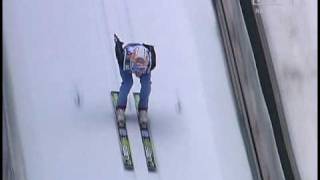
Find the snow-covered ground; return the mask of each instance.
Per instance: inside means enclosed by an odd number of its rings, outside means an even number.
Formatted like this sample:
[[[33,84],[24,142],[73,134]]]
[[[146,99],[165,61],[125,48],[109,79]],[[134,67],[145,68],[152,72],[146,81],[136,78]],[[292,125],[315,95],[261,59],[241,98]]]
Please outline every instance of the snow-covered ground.
[[[307,1],[301,0],[289,0],[285,1],[265,0],[261,0],[262,5],[260,5],[261,13],[267,33],[267,36],[276,73],[279,82],[279,86],[286,116],[288,123],[288,127],[297,163],[302,179],[309,180],[316,180],[318,172],[317,169],[317,112],[317,75],[318,71],[317,64],[318,51],[317,50],[317,0],[311,0]]]
[[[165,0],[154,2],[146,0],[80,0],[76,1],[68,0],[4,0],[4,25],[3,31],[5,59],[8,63],[8,69],[11,80],[14,108],[17,125],[16,131],[20,134],[27,180],[76,180],[135,179],[144,180],[163,179],[203,180],[207,179],[232,180],[237,179],[248,180],[252,178],[238,122],[237,115],[232,95],[218,26],[210,0],[188,1],[179,0],[175,1]],[[150,102],[151,129],[158,167],[158,173],[148,173],[145,162],[144,154],[135,113],[132,94],[129,97],[127,113],[128,117],[128,130],[133,156],[135,171],[129,172],[123,169],[111,101],[109,94],[111,90],[117,90],[120,84],[120,78],[114,53],[113,33],[117,33],[124,42],[143,42],[154,44],[157,54],[157,67],[152,73],[152,92]],[[139,91],[139,82],[136,78],[132,91]]]

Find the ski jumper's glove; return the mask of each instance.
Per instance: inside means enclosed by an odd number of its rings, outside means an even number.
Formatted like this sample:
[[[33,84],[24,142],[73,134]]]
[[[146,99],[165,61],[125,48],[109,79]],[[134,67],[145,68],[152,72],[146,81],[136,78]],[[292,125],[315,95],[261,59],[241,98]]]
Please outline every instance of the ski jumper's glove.
[[[117,43],[119,42],[123,44],[120,40],[118,36],[115,34],[114,35],[114,42]]]

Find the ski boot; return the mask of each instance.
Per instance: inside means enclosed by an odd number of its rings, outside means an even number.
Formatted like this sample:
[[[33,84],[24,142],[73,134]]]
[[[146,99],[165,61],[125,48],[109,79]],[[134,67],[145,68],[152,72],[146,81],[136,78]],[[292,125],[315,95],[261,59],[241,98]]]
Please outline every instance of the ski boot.
[[[148,118],[147,111],[145,110],[140,110],[139,113],[139,123],[144,127],[146,127],[148,122]]]
[[[118,110],[117,108],[116,114],[117,118],[117,122],[121,125],[123,125],[125,122],[125,113],[124,109],[119,108]]]

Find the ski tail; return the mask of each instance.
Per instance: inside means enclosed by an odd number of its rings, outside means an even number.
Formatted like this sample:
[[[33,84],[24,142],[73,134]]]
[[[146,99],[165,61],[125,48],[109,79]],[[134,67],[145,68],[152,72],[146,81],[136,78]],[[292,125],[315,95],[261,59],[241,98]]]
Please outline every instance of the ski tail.
[[[112,102],[114,109],[116,108],[118,99],[119,93],[118,91],[111,91]]]
[[[136,110],[138,111],[138,107],[140,99],[140,93],[136,92],[133,92],[133,95],[134,97]]]

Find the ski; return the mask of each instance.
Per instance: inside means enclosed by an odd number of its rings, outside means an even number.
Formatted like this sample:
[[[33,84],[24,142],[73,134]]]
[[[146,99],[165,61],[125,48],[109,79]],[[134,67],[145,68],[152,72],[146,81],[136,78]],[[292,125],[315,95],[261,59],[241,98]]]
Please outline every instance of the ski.
[[[154,154],[153,147],[151,139],[151,137],[149,129],[149,124],[147,124],[145,125],[140,123],[140,121],[139,120],[139,124],[142,141],[144,149],[145,156],[148,169],[148,171],[156,171],[156,166]],[[138,110],[138,106],[140,98],[139,93],[135,92],[133,94],[134,96],[135,104],[138,117],[138,121],[139,119]]]
[[[116,119],[116,123],[118,131],[120,146],[122,157],[123,162],[125,169],[129,170],[133,170],[134,169],[130,146],[127,130],[126,125],[126,123],[119,123]],[[119,93],[120,92],[115,91],[111,91],[111,93],[112,101],[115,113],[115,119],[116,117],[117,119],[116,113],[116,109]]]

